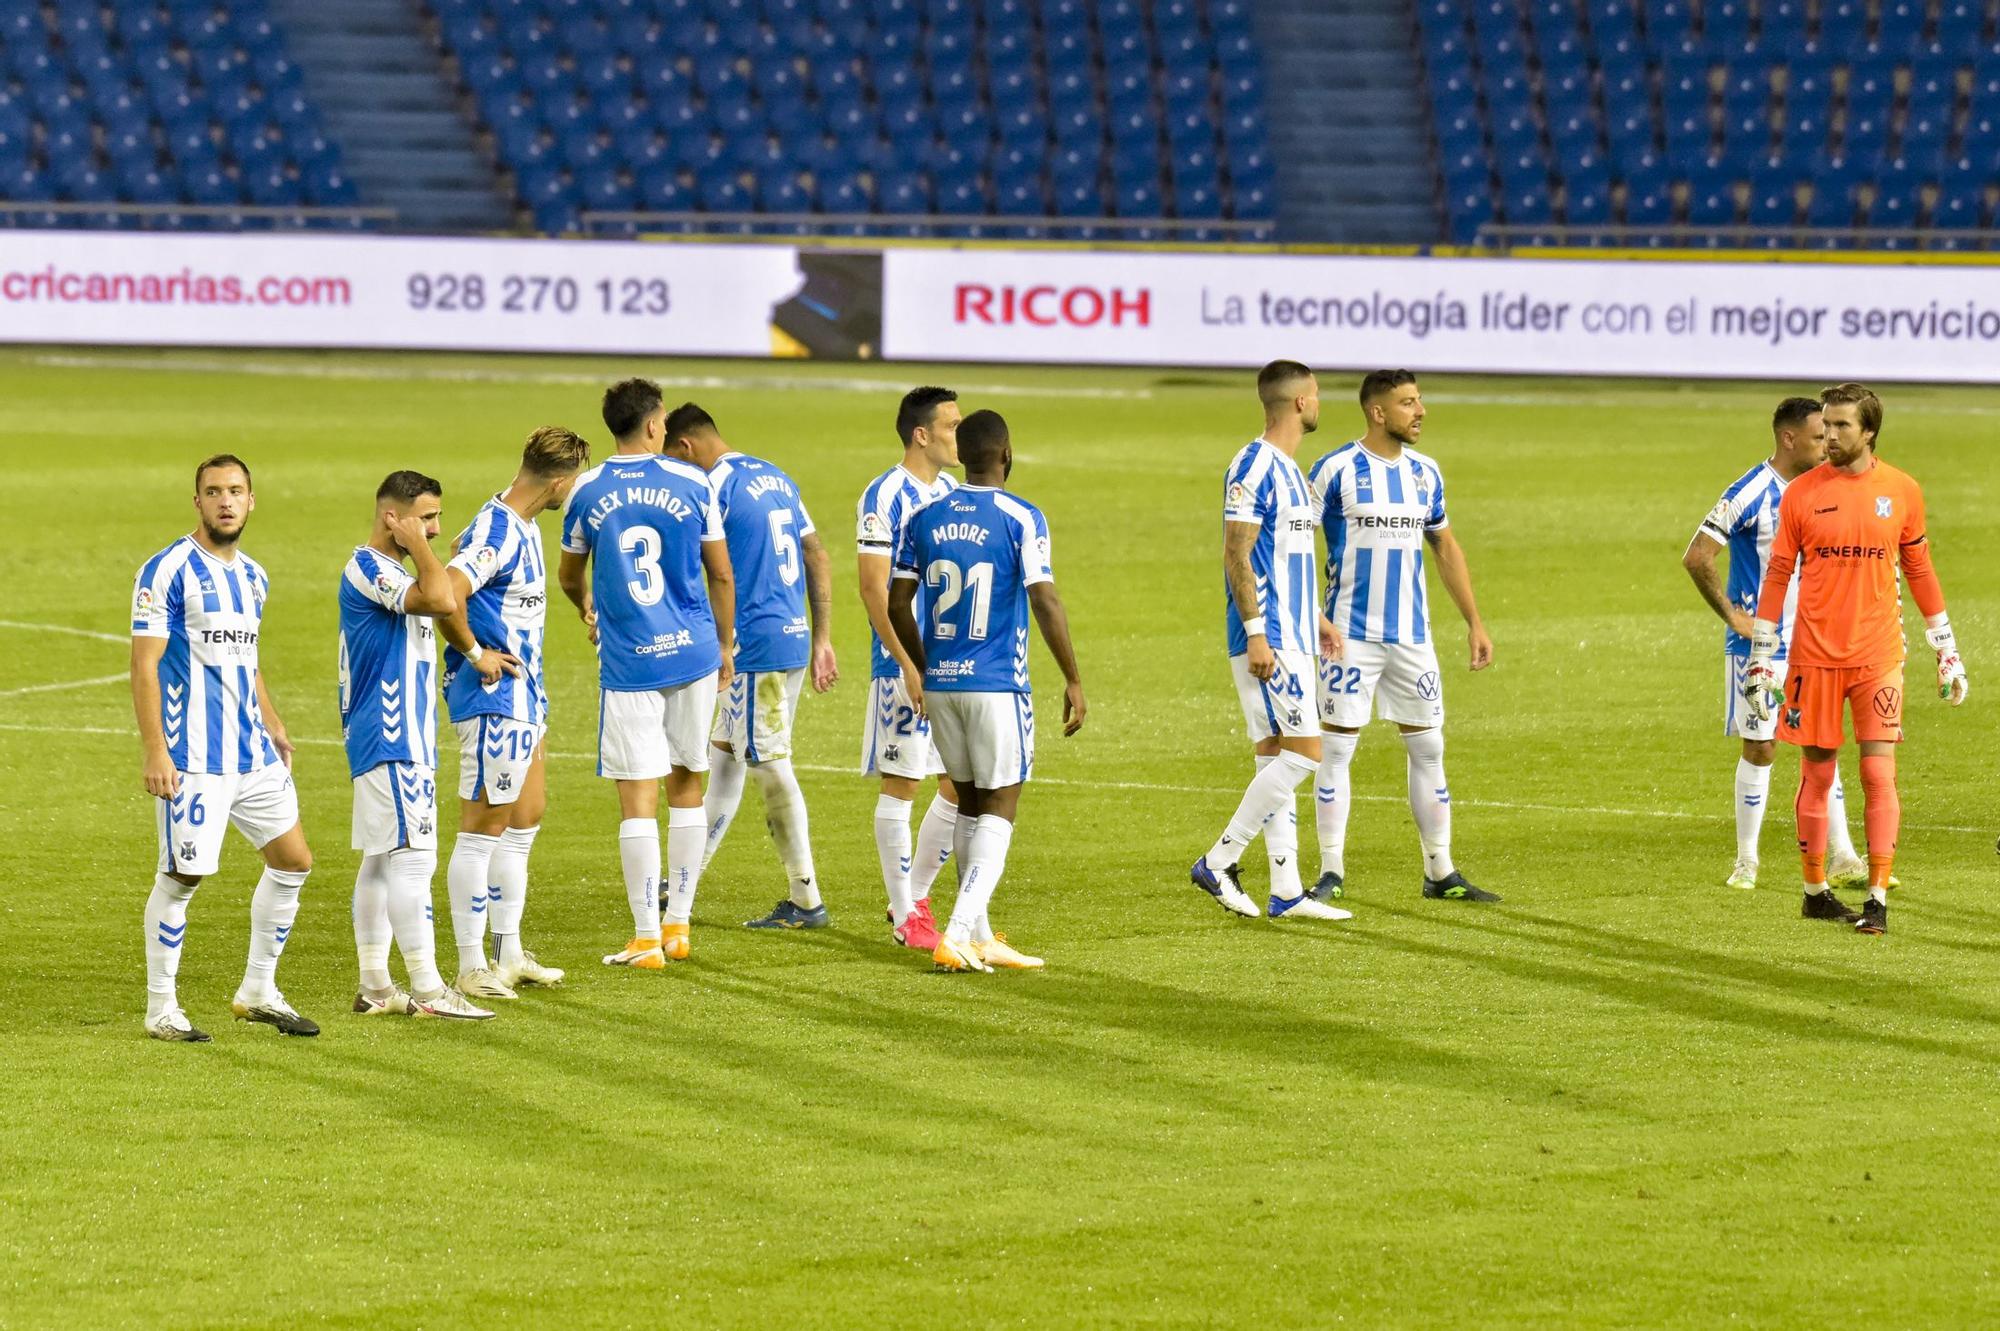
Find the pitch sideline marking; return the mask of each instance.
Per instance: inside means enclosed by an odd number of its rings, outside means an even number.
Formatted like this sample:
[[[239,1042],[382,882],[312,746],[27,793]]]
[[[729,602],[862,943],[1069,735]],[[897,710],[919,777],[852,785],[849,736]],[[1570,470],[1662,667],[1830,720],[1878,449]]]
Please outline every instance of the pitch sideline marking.
[[[129,642],[129,637],[100,631],[61,625],[20,621],[0,620],[0,629],[47,632],[79,636],[102,641],[122,643]]]
[[[130,676],[130,671],[122,671],[115,674],[70,681],[43,684],[0,690],[0,698],[84,688],[128,680]]]
[[[1649,818],[1703,822],[1728,822],[1730,817],[1673,810],[1632,809],[1609,806],[1570,806],[1541,803],[1454,798],[1454,803],[1472,807],[1511,811]],[[1183,785],[1056,778],[1036,778],[1040,785],[1126,790],[1154,793],[1181,793],[1217,795],[1240,795],[1240,787]],[[136,738],[136,731],[104,727],[69,727],[0,723],[0,732],[101,735]],[[1907,830],[1981,835],[1989,829],[1967,826],[1923,823],[1904,823]],[[794,763],[795,770],[828,775],[859,775],[854,767]],[[301,746],[345,747],[342,740],[317,737],[293,738],[292,743]],[[1406,796],[1358,793],[1351,797],[1358,801],[1404,804]],[[594,754],[550,751],[549,758],[565,761],[597,761]],[[124,674],[103,680],[127,678]]]

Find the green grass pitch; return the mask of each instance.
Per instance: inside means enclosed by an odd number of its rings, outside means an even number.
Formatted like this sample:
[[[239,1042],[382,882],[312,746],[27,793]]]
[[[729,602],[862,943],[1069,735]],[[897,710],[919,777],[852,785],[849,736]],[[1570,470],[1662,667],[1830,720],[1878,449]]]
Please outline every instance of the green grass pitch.
[[[1677,564],[1695,522],[1763,447],[1776,398],[1814,386],[1428,378],[1428,429],[1498,652],[1490,673],[1464,671],[1461,630],[1435,576],[1459,862],[1503,907],[1424,902],[1393,729],[1371,727],[1356,762],[1349,925],[1285,925],[1229,919],[1184,880],[1250,772],[1220,641],[1219,469],[1258,424],[1247,374],[622,362],[617,360],[27,351],[0,353],[11,511],[0,557],[0,1060],[10,1097],[0,1136],[0,1326],[1601,1325],[1971,1325],[2000,1318],[1995,1088],[2000,1074],[2000,903],[1994,896],[2000,669],[2000,476],[1993,391],[1890,389],[1883,452],[1926,484],[1935,552],[1975,691],[1956,713],[1934,699],[1919,638],[1901,773],[1905,825],[1890,935],[1872,940],[1799,918],[1790,836],[1796,757],[1781,754],[1757,892],[1727,891],[1734,744],[1719,735],[1719,629]],[[653,975],[600,967],[626,936],[611,787],[593,776],[594,672],[585,639],[559,597],[550,615],[551,806],[532,866],[528,942],[572,978],[477,1028],[353,1018],[348,779],[336,744],[334,584],[386,470],[415,465],[443,479],[449,532],[506,479],[529,427],[564,422],[605,448],[597,387],[638,370],[711,408],[731,441],[795,474],[834,554],[841,687],[802,706],[799,751],[833,931],[776,938],[739,929],[784,891],[754,793],[697,901],[693,961]],[[1047,511],[1093,710],[1081,736],[1045,735],[994,918],[1050,967],[1035,975],[943,977],[887,940],[871,833],[872,785],[854,774],[867,655],[848,535],[859,487],[898,456],[890,422],[901,389],[930,379],[1009,416],[1019,458],[1013,486]],[[124,617],[137,564],[190,526],[191,463],[224,448],[254,462],[259,505],[244,544],[273,575],[262,662],[300,750],[297,775],[317,865],[279,979],[325,1036],[298,1042],[229,1021],[256,861],[240,838],[193,903],[180,995],[216,1043],[187,1049],[144,1040],[141,914],[155,847],[124,680]],[[1353,430],[1352,374],[1329,373],[1309,461]],[[1038,647],[1037,697],[1052,718],[1060,677]]]

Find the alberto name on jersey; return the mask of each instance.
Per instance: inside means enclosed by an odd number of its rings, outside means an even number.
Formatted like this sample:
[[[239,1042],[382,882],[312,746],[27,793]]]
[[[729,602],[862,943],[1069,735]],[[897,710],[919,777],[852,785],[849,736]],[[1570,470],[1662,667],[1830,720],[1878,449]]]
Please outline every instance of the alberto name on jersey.
[[[339,592],[339,705],[351,777],[358,777],[385,763],[409,763],[436,768],[435,635],[430,616],[404,613],[404,601],[415,580],[400,563],[365,545],[356,549],[343,571]]]
[[[1426,644],[1431,636],[1424,575],[1424,537],[1447,528],[1443,479],[1435,461],[1407,447],[1393,463],[1373,454],[1354,440],[1322,457],[1312,468],[1311,483],[1319,502],[1328,546],[1326,616],[1350,640],[1388,644]]]
[[[767,461],[732,452],[724,455],[709,475],[727,542],[736,584],[736,670],[753,673],[803,669],[810,660],[810,636],[800,541],[816,530],[790,477]]]
[[[1728,548],[1728,570],[1726,591],[1730,604],[1754,618],[1773,543],[1779,525],[1782,499],[1788,484],[1765,460],[1758,463],[1730,486],[1700,525],[1700,530]],[[1791,639],[1798,600],[1798,578],[1795,570],[1784,604],[1777,659],[1785,659]],[[1749,640],[1725,625],[1725,651],[1732,656],[1748,658],[1751,648]]]
[[[260,565],[243,553],[230,563],[211,556],[191,537],[183,537],[147,561],[137,575],[133,599],[132,636],[167,639],[167,646],[158,668],[164,734],[174,768],[182,773],[249,774],[280,762],[262,718],[256,688],[261,617],[270,582]]]
[[[1314,530],[1319,520],[1308,483],[1294,459],[1260,438],[1243,447],[1230,463],[1225,476],[1224,521],[1258,525],[1259,531],[1251,551],[1251,566],[1268,642],[1273,651],[1316,655],[1318,650]],[[1248,653],[1248,639],[1225,573],[1225,617],[1229,656],[1234,657]]]
[[[1002,490],[965,484],[917,512],[909,521],[893,577],[917,582],[931,592],[928,612],[921,615],[926,659],[924,689],[936,692],[1030,693],[1028,650],[1031,615],[1027,589],[1052,580],[1048,531],[1044,516],[1031,504]]]
[[[643,692],[676,687],[718,672],[720,662],[719,636],[706,594],[701,545],[725,539],[708,474],[690,463],[658,455],[617,455],[581,475],[562,515],[563,548],[572,554],[591,554],[593,605],[598,617],[600,685],[609,692]]]
[[[479,671],[465,668],[465,657],[453,646],[445,651],[445,693],[450,717],[456,722],[489,715],[545,726],[549,704],[543,681],[543,633],[547,600],[545,559],[539,526],[517,514],[496,496],[484,504],[458,539],[458,551],[448,565],[464,573],[472,590],[465,607],[471,632],[481,646],[507,651],[522,663],[519,677],[503,672],[496,682],[486,686]]]
[[[857,546],[860,554],[876,554],[894,560],[903,540],[911,514],[958,487],[954,478],[941,472],[930,486],[925,485],[899,463],[868,484],[857,505]],[[895,678],[900,673],[894,658],[871,628],[871,678]],[[920,581],[913,610],[920,624],[925,622],[926,587]]]

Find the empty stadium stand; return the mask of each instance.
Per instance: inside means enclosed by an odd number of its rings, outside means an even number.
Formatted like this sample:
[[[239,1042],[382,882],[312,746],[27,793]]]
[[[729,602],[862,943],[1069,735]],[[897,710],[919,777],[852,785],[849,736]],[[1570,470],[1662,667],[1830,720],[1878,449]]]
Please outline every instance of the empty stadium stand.
[[[1072,235],[1244,234],[1244,223],[1268,230],[1277,205],[1264,119],[1260,59],[1248,0],[581,0],[427,0],[460,79],[537,229],[561,233],[634,212],[690,230],[871,229],[859,219],[885,214],[911,234],[1039,235],[1061,225]]]
[[[1659,0],[1419,0],[1419,32],[1451,238],[1638,240],[1650,244],[1970,247],[1984,242],[1975,233],[1992,226],[2000,173],[2000,51],[1990,11],[1980,0]]]
[[[348,211],[361,201],[264,0],[182,0],[104,5],[77,0],[0,0],[0,206],[0,225],[249,227],[279,224],[356,226],[379,220]]]

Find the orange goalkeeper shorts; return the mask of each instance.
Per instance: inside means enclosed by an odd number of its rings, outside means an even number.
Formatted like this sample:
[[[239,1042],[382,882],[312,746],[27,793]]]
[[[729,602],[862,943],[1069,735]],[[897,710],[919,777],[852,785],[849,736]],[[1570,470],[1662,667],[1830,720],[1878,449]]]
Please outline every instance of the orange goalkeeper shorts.
[[[1793,745],[1832,749],[1844,744],[1843,707],[1852,711],[1854,736],[1857,741],[1902,742],[1903,668],[1898,664],[1889,666],[1831,667],[1792,665],[1789,670],[1784,698],[1779,709],[1777,738]]]

